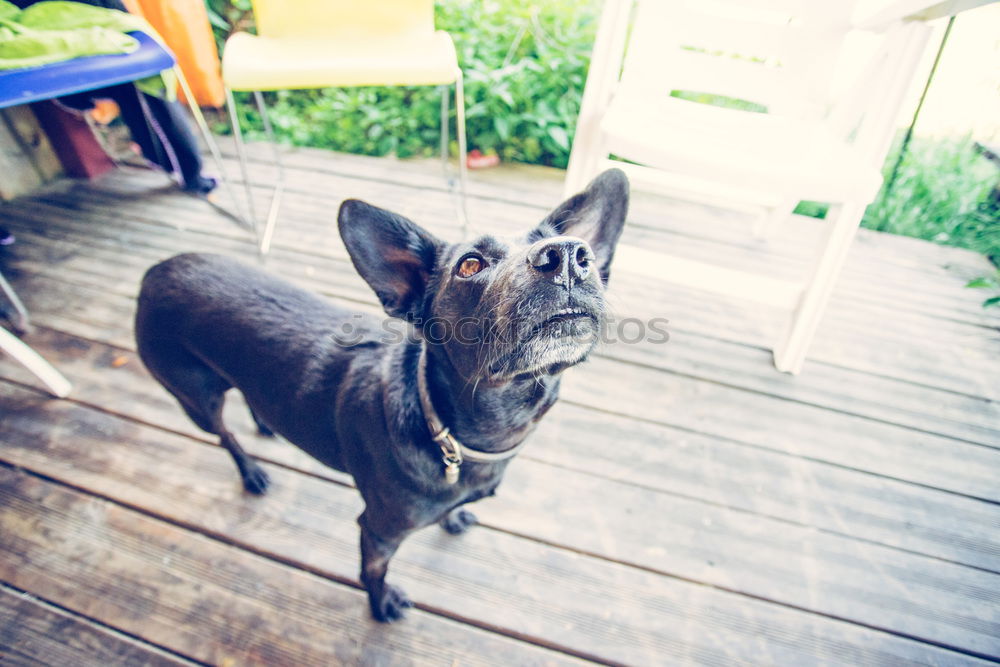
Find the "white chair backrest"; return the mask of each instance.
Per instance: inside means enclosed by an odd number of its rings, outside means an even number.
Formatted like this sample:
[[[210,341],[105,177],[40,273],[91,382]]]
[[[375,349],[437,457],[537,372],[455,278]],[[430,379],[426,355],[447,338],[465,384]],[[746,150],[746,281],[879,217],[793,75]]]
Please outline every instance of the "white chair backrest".
[[[690,91],[747,100],[765,106],[769,112],[811,118],[820,117],[829,111],[830,83],[843,41],[849,31],[855,0],[637,0],[622,76],[622,86],[643,94],[668,94],[672,91]]]

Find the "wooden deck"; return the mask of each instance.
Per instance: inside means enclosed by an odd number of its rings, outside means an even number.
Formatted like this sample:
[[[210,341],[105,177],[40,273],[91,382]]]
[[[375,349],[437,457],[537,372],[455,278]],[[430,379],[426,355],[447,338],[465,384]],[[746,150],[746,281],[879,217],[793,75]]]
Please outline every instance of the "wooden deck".
[[[575,664],[581,661],[635,664],[973,664],[1000,660],[1000,311],[983,312],[980,293],[962,285],[988,268],[975,254],[868,232],[861,233],[803,374],[795,378],[774,372],[767,349],[783,322],[776,314],[641,278],[617,265],[610,294],[617,317],[669,318],[669,343],[611,344],[565,379],[563,398],[509,472],[497,498],[477,504],[483,525],[458,538],[430,528],[404,543],[390,574],[418,603],[406,621],[385,627],[371,621],[356,576],[358,498],[347,477],[324,468],[287,444],[256,437],[238,405],[229,406],[243,442],[266,466],[275,484],[264,498],[245,495],[228,454],[192,425],[133,354],[131,321],[139,278],[150,264],[180,251],[209,250],[255,259],[249,235],[207,204],[167,188],[162,174],[122,170],[96,183],[60,182],[39,194],[0,207],[0,222],[18,235],[3,265],[39,325],[26,339],[75,382],[70,400],[49,400],[22,368],[0,358],[0,664],[267,664]],[[291,185],[268,268],[358,308],[375,309],[375,298],[352,269],[335,230],[336,207],[344,197],[358,197],[403,212],[447,237],[456,235],[454,202],[435,166],[300,150],[289,155]],[[637,195],[622,243],[784,276],[803,270],[822,224],[797,219],[768,243],[752,241],[745,217],[685,203]],[[534,225],[559,198],[559,172],[519,167],[476,174],[468,206],[476,226],[500,231]]]

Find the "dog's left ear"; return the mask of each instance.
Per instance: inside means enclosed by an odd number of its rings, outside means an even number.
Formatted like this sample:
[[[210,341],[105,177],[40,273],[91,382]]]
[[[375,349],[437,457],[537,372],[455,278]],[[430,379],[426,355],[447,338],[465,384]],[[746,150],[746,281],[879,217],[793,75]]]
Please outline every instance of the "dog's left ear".
[[[571,197],[554,210],[539,226],[535,233],[540,236],[561,235],[576,236],[588,242],[594,252],[602,280],[607,285],[612,259],[627,215],[629,199],[629,185],[626,175],[620,169],[612,169],[599,174],[584,191]]]
[[[387,314],[413,322],[421,317],[427,284],[443,242],[413,222],[401,216],[358,200],[345,200],[339,209],[338,220],[339,230],[355,268],[378,296]]]

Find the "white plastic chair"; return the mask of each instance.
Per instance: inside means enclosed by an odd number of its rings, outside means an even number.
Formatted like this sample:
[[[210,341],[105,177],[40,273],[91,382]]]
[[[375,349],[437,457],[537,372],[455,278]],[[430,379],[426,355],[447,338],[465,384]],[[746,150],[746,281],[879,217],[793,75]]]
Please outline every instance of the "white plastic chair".
[[[52,395],[58,398],[64,398],[71,392],[72,384],[48,362],[30,347],[4,328],[0,326],[0,350],[7,354],[20,363],[40,380],[49,390]],[[12,320],[15,324],[15,328],[21,331],[26,331],[30,326],[28,312],[4,276],[0,273],[0,292],[6,296],[15,311]]]
[[[260,91],[341,86],[390,86],[455,85],[461,198],[460,216],[463,227],[466,223],[465,204],[466,164],[465,108],[461,73],[451,36],[434,28],[433,0],[380,0],[376,3],[353,0],[254,0],[253,6],[258,34],[236,33],[226,42],[222,62],[223,78],[252,221],[256,223],[244,144],[232,92],[253,91],[279,171],[266,222],[258,237],[261,255],[268,251],[274,231],[284,180],[280,157]],[[442,160],[447,163],[448,91],[444,88],[441,107]]]
[[[880,169],[891,142],[898,111],[930,33],[926,25],[883,16],[876,28],[882,39],[856,81],[834,99],[830,90],[847,37],[854,39],[853,2],[820,2],[805,0],[606,0],[595,45],[566,180],[566,193],[576,192],[597,173],[611,165],[624,169],[636,187],[649,186],[716,204],[736,203],[756,205],[761,214],[755,230],[761,235],[790,213],[801,199],[829,203],[829,235],[816,258],[811,277],[800,285],[693,261],[655,255],[635,248],[625,248],[619,259],[655,277],[792,309],[791,323],[774,348],[774,363],[779,370],[798,374],[863,212],[881,187]],[[711,106],[673,97],[672,91],[703,93],[750,101],[766,107],[767,113]]]

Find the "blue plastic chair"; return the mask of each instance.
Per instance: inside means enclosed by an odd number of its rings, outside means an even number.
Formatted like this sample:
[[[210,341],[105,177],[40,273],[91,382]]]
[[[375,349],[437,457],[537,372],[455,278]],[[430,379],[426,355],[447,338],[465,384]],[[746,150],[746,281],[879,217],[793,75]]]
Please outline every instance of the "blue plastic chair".
[[[183,90],[200,129],[220,170],[220,175],[224,173],[221,156],[182,73],[176,65],[174,55],[155,39],[141,32],[132,32],[132,36],[138,40],[139,48],[133,53],[82,57],[37,67],[0,71],[0,109],[133,81],[158,74],[164,70],[173,69]],[[65,397],[71,389],[70,382],[33,350],[4,329],[0,328],[0,349],[20,362],[41,380],[55,397]],[[18,317],[17,327],[25,330],[29,325],[28,314],[8,283],[0,276],[0,289],[12,304]]]
[[[175,62],[173,55],[151,37],[141,32],[133,32],[132,36],[138,40],[140,48],[132,53],[83,57],[36,67],[10,70],[0,70],[0,108],[24,104],[60,96],[87,91],[133,81],[158,74],[162,71],[174,68]]]

